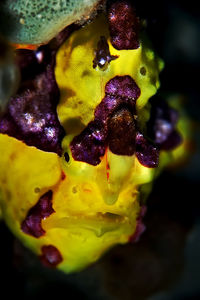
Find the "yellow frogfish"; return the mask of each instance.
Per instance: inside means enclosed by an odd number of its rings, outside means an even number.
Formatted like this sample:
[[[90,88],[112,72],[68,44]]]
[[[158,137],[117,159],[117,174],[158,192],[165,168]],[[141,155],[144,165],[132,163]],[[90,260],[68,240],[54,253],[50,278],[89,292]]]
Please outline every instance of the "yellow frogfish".
[[[155,95],[160,85],[159,74],[164,66],[163,62],[154,52],[144,33],[134,9],[127,1],[118,1],[111,5],[106,13],[101,13],[91,22],[75,30],[59,44],[58,39],[34,50],[26,49],[16,49],[16,60],[21,72],[21,84],[16,94],[10,99],[7,111],[0,119],[0,204],[2,217],[10,229],[21,242],[35,253],[44,264],[61,270],[67,273],[79,271],[98,260],[109,249],[117,244],[124,244],[128,242],[136,242],[145,228],[142,221],[146,208],[146,199],[151,190],[152,183],[166,165],[175,163],[186,153],[186,128],[184,118],[175,107],[169,105],[159,94]]]

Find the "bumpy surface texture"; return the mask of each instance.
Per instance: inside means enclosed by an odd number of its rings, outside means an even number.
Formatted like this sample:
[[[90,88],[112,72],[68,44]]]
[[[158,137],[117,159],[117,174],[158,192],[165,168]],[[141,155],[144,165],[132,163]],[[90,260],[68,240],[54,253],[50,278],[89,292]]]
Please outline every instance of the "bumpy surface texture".
[[[165,165],[177,159],[184,151],[184,144],[174,149],[180,142],[176,132],[183,125],[178,119],[176,111],[163,104],[158,105],[156,100],[152,97],[152,111],[149,101],[159,87],[159,74],[164,64],[154,53],[141,36],[136,48],[120,51],[113,46],[106,17],[101,14],[94,22],[73,33],[63,44],[56,53],[56,65],[51,54],[42,47],[39,51],[28,52],[24,50],[18,53],[18,62],[24,79],[16,96],[11,99],[7,113],[0,119],[0,163],[1,167],[0,180],[0,202],[4,219],[15,235],[36,254],[46,266],[55,267],[68,273],[80,270],[94,262],[112,246],[137,241],[145,228],[142,222],[145,209],[141,203],[150,191],[153,181]],[[26,75],[30,65],[33,73],[28,79]]]
[[[59,122],[56,112],[56,106],[59,100],[59,92],[54,75],[54,63],[51,57],[43,66],[37,59],[37,55],[43,55],[42,51],[38,50],[35,54],[32,50],[18,50],[17,55],[17,59],[21,70],[21,74],[23,81],[16,95],[10,99],[7,112],[0,120],[0,132],[17,138],[25,142],[31,146],[35,146],[40,149],[47,151],[55,152],[61,155],[62,151],[61,146],[61,141],[64,136],[64,131]],[[32,72],[27,72],[27,68],[26,64],[28,65]],[[26,61],[22,63],[22,57]],[[44,54],[48,57],[48,52]]]
[[[112,4],[109,8],[108,13],[109,26],[111,39],[112,46],[119,50],[128,49],[137,49],[139,46],[139,20],[137,17],[133,7],[128,1],[116,1],[118,2]]]
[[[99,1],[97,0],[56,0],[15,0],[17,1],[9,0],[5,0],[0,3],[0,26],[2,33],[10,42],[20,44],[39,44],[46,43],[62,30],[62,29],[76,21],[89,16],[91,12]]]

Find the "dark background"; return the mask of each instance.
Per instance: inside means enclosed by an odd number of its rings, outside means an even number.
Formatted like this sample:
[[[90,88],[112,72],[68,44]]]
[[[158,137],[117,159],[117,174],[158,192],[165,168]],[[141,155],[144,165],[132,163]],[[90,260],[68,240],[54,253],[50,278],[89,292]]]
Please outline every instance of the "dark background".
[[[199,82],[200,58],[200,12],[197,1],[191,1],[183,3],[183,1],[139,1],[134,1],[138,15],[147,20],[147,32],[157,53],[165,62],[165,68],[161,74],[161,93],[166,94],[178,93],[185,96],[185,109],[194,123],[194,134],[195,150],[189,162],[179,170],[173,171],[165,171],[156,182],[152,193],[148,201],[148,210],[144,222],[147,229],[137,244],[116,247],[110,251],[97,263],[80,273],[67,275],[57,271],[44,268],[33,255],[16,240],[3,223],[0,223],[0,230],[1,242],[0,246],[1,270],[0,298],[9,297],[18,297],[22,299],[32,299],[45,297],[49,299],[61,298],[68,299],[92,299],[96,300],[129,299],[169,300],[174,299],[200,299],[200,204],[199,189],[200,159],[199,154],[200,145],[198,132],[200,119]]]

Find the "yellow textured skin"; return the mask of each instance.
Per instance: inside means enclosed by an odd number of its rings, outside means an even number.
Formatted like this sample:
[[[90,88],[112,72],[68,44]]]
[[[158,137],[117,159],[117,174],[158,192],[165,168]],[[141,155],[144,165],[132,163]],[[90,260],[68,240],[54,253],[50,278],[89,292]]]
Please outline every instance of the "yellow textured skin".
[[[93,23],[74,33],[59,50],[57,56],[56,79],[61,92],[61,99],[58,108],[59,119],[69,134],[75,127],[76,131],[81,130],[80,126],[71,126],[70,120],[85,126],[94,118],[94,111],[96,107],[101,101],[104,96],[105,85],[109,80],[117,75],[121,76],[130,75],[135,81],[141,90],[141,94],[136,103],[136,107],[138,111],[138,118],[142,119],[141,123],[143,123],[148,119],[149,115],[145,106],[149,98],[155,94],[160,85],[159,80],[159,73],[163,67],[163,62],[160,58],[156,56],[152,49],[147,46],[148,42],[144,39],[140,44],[139,49],[129,50],[118,50],[113,47],[110,41],[108,28],[106,18],[102,15]],[[104,36],[108,42],[111,55],[119,56],[116,60],[111,61],[106,71],[98,68],[94,69],[93,64],[94,55],[100,36]],[[142,75],[141,68],[145,68],[146,74]]]
[[[135,232],[138,214],[140,210],[139,199],[139,190],[142,185],[153,181],[158,170],[151,168],[147,168],[141,165],[135,156],[124,156],[116,155],[107,150],[99,165],[93,166],[83,162],[75,161],[70,152],[69,143],[94,117],[94,110],[104,96],[105,83],[117,75],[131,75],[141,90],[141,94],[137,101],[138,121],[142,127],[149,116],[148,99],[156,92],[159,85],[158,75],[163,66],[162,61],[141,41],[140,49],[132,50],[123,50],[119,51],[113,48],[110,42],[106,21],[103,17],[99,17],[95,22],[72,34],[58,51],[55,72],[56,78],[61,94],[60,102],[58,106],[58,116],[67,133],[62,143],[63,150],[68,152],[70,158],[69,162],[53,153],[48,153],[26,145],[16,139],[0,133],[0,161],[1,171],[0,175],[1,205],[3,217],[10,228],[23,243],[38,255],[41,255],[41,246],[46,245],[54,245],[62,255],[63,260],[57,267],[67,273],[80,270],[95,261],[108,249],[118,243],[126,243],[131,235]],[[49,190],[53,190],[53,208],[55,212],[42,221],[42,228],[47,232],[39,238],[32,237],[21,230],[21,224],[26,217],[28,212],[38,201],[41,196]],[[105,70],[93,67],[94,52],[101,34],[107,38],[111,55],[120,56],[111,62]],[[146,68],[146,75],[141,74],[141,67]],[[66,174],[62,179],[62,172]]]

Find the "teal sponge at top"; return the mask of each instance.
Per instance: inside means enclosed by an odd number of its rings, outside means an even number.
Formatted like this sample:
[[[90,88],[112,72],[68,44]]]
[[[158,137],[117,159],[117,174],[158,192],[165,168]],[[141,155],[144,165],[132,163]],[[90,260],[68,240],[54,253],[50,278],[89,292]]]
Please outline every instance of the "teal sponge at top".
[[[4,35],[10,42],[18,44],[40,44],[48,42],[51,39],[65,27],[82,18],[83,17],[88,17],[99,1],[100,0],[14,0],[5,0],[0,2],[0,33]]]

